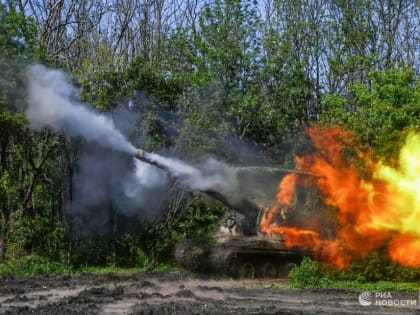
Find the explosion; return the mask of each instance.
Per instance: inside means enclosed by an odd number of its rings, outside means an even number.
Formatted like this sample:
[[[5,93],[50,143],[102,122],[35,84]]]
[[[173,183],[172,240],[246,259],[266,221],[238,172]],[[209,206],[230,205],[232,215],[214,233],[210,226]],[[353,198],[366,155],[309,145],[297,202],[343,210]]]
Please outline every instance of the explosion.
[[[275,204],[261,221],[261,232],[269,234],[282,234],[287,246],[312,251],[316,259],[323,259],[339,268],[346,268],[353,260],[362,258],[375,249],[385,247],[393,261],[405,266],[420,267],[420,135],[410,134],[400,152],[397,168],[387,165],[382,162],[376,163],[372,161],[368,154],[357,153],[358,159],[351,158],[349,149],[357,145],[349,133],[337,128],[330,129],[318,127],[311,127],[306,132],[314,148],[314,152],[301,157],[295,156],[296,166],[299,171],[312,173],[316,179],[315,184],[320,193],[324,204],[334,209],[335,233],[333,238],[321,237],[322,226],[317,230],[299,229],[298,227],[278,226],[274,223],[274,217],[285,207],[290,207],[297,186],[309,185],[308,181],[301,180],[298,172],[287,175],[280,182]],[[364,168],[354,162],[360,159]],[[369,175],[361,176],[361,169]]]

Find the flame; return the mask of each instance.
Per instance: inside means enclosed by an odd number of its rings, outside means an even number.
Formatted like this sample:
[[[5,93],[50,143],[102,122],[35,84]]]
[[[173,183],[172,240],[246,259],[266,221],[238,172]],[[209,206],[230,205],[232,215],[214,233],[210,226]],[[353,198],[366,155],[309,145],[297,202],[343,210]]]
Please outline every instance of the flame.
[[[279,185],[279,190],[276,196],[276,199],[282,201],[285,205],[289,206],[291,205],[293,196],[295,192],[295,188],[297,181],[297,175],[292,173],[287,175],[286,175]]]
[[[374,163],[367,154],[355,153],[372,174],[371,178],[363,178],[348,149],[357,146],[349,133],[338,128],[311,127],[306,131],[315,152],[295,159],[298,170],[312,173],[316,179],[316,185],[325,204],[335,209],[334,218],[337,226],[334,238],[328,239],[321,237],[322,226],[317,230],[300,229],[296,227],[277,226],[274,221],[275,215],[285,206],[290,206],[297,186],[309,184],[299,179],[299,175],[294,173],[285,176],[279,185],[279,191],[276,197],[277,202],[261,221],[260,227],[262,232],[269,234],[282,234],[287,247],[298,247],[306,251],[312,251],[315,258],[326,260],[339,268],[346,268],[353,260],[362,258],[376,248],[386,247],[392,260],[405,266],[420,267],[420,136],[413,134],[409,135],[400,153],[398,169],[381,163]]]
[[[402,234],[393,239],[389,246],[390,251],[390,255],[393,261],[405,266],[414,267],[419,267],[420,247],[420,238],[418,237],[406,235]]]

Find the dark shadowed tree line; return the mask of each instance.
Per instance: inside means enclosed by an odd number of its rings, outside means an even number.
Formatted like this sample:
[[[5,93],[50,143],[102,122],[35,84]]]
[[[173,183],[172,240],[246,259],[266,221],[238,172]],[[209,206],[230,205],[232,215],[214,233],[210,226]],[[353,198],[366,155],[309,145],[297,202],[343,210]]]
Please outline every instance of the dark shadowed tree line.
[[[161,261],[170,259],[174,242],[186,236],[206,237],[224,210],[221,205],[211,206],[178,187],[171,191],[167,207],[159,216],[140,215],[125,217],[110,206],[95,210],[107,213],[99,233],[87,233],[78,229],[75,219],[70,215],[75,191],[74,180],[80,170],[78,162],[88,147],[82,139],[70,139],[47,130],[32,132],[25,118],[25,65],[36,62],[67,71],[80,91],[80,98],[102,112],[126,112],[133,123],[127,134],[132,142],[149,150],[163,151],[191,161],[209,153],[234,164],[268,164],[292,168],[293,143],[300,132],[311,123],[342,126],[353,131],[363,148],[374,148],[380,157],[394,158],[408,130],[420,130],[420,4],[418,0],[301,0],[297,1],[275,0],[154,1],[146,0],[0,0],[0,263],[16,262],[30,255],[73,266],[112,264],[135,267],[146,260]]]

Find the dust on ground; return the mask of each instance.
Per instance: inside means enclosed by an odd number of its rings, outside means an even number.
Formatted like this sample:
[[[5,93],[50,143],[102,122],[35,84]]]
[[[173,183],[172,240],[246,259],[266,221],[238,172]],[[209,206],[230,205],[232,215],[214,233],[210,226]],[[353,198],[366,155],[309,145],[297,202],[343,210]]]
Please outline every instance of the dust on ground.
[[[142,273],[131,275],[119,275],[111,274],[101,275],[83,274],[76,276],[67,276],[7,277],[0,280],[0,314],[148,314],[251,314],[374,314],[420,314],[419,305],[403,306],[362,306],[359,302],[359,292],[350,290],[332,289],[300,290],[290,290],[285,287],[285,279],[243,280],[198,277],[177,272],[154,274]],[[404,298],[416,299],[418,304],[419,297],[417,293],[405,293]]]

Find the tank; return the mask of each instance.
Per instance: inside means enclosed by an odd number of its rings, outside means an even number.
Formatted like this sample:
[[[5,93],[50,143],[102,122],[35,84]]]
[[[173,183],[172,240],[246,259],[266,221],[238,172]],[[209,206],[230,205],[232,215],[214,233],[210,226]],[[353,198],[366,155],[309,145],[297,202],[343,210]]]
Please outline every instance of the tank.
[[[242,198],[233,200],[219,192],[210,190],[200,192],[227,205],[229,210],[220,220],[209,242],[204,242],[187,239],[180,242],[176,245],[174,255],[177,262],[186,269],[195,272],[221,275],[239,278],[268,278],[285,277],[293,267],[299,263],[306,256],[314,256],[318,254],[311,250],[285,246],[285,241],[282,234],[267,234],[262,232],[260,226],[262,220],[274,204],[279,182],[288,174],[296,174],[307,182],[317,179],[311,174],[302,172],[266,167],[238,167],[235,172],[240,184],[238,188],[241,192]],[[314,185],[305,185],[305,187],[299,187],[295,192],[290,206],[284,205],[274,219],[274,224],[281,226],[290,226],[301,225],[305,218],[314,214],[320,209],[318,194]],[[140,149],[136,157],[165,170],[165,167],[149,160],[146,153]]]
[[[266,216],[273,205],[278,184],[285,175],[293,173],[305,178],[306,182],[317,180],[312,174],[264,167],[238,168],[238,178],[250,178],[255,183],[254,187],[263,186],[262,192],[249,193],[249,197],[233,204],[227,199],[217,194],[209,194],[214,198],[226,204],[230,209],[219,222],[212,238],[208,243],[186,240],[177,244],[174,255],[177,262],[185,268],[194,272],[216,274],[239,278],[271,278],[286,277],[290,270],[299,263],[306,256],[321,258],[320,254],[314,250],[285,246],[285,241],[282,234],[264,234],[260,228],[261,220]],[[315,216],[322,207],[315,185],[305,185],[305,187],[300,187],[295,191],[292,204],[289,206],[283,205],[274,220],[274,224],[287,227],[299,225],[308,228],[312,228],[305,225],[305,221],[312,222],[309,218]]]
[[[188,270],[199,273],[214,274],[239,278],[271,278],[286,277],[290,270],[302,260],[303,256],[309,254],[301,252],[297,249],[290,249],[285,246],[281,235],[274,236],[260,235],[253,236],[233,235],[215,236],[210,244],[205,245],[189,240],[183,241],[177,244],[175,251],[175,258],[179,264]],[[232,218],[226,218],[226,221],[232,221]]]

